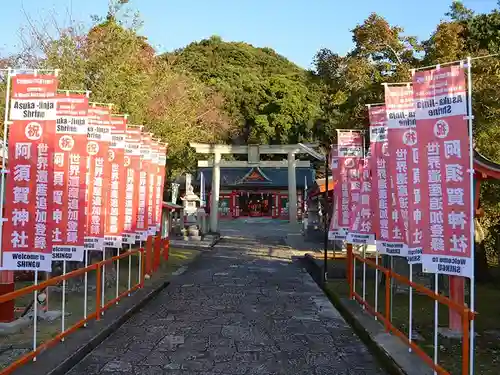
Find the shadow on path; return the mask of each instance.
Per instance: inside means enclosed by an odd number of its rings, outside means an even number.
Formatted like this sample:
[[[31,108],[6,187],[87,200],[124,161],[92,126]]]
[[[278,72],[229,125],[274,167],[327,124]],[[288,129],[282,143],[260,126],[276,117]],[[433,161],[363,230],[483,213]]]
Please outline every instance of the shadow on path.
[[[256,235],[251,238],[223,239],[212,252],[203,253],[189,268],[187,272],[174,279],[169,287],[112,335],[67,374],[69,375],[118,374],[184,374],[225,374],[229,375],[274,374],[294,375],[307,374],[351,374],[361,375],[383,374],[375,360],[307,273],[297,264],[291,261],[293,251],[283,246],[280,236]]]

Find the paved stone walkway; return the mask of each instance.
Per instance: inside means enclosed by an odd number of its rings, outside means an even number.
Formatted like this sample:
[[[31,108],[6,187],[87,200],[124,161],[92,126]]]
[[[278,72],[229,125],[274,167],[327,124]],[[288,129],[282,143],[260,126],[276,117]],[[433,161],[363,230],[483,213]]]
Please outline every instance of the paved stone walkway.
[[[174,279],[170,286],[70,371],[67,375],[120,374],[126,375],[153,374],[177,375],[204,374],[249,375],[256,374],[316,375],[331,374],[376,375],[383,374],[375,360],[306,272],[291,260],[291,251],[281,246],[279,239],[255,239],[249,240],[238,239],[222,240],[214,251],[205,253],[183,274]]]

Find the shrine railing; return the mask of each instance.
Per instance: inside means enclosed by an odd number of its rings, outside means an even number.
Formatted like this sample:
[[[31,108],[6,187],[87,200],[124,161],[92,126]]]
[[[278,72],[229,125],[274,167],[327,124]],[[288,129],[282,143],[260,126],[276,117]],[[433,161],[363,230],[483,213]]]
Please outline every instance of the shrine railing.
[[[349,289],[349,298],[356,301],[377,320],[383,323],[386,332],[390,332],[404,342],[410,350],[419,356],[429,367],[439,374],[450,375],[448,371],[439,364],[438,357],[437,323],[438,317],[437,308],[435,308],[434,323],[434,359],[412,339],[412,332],[411,314],[408,335],[396,327],[391,315],[391,296],[391,285],[393,281],[407,286],[417,292],[430,298],[436,303],[444,305],[458,313],[461,317],[462,328],[461,353],[461,375],[468,375],[470,366],[470,341],[469,332],[471,321],[475,319],[475,314],[466,305],[461,305],[450,299],[389,269],[384,267],[372,260],[354,253],[352,245],[347,244],[347,278]],[[363,272],[362,290],[360,294],[356,289],[356,261],[365,267],[369,267],[375,271],[375,295],[373,305],[369,303],[366,297],[366,272]],[[378,272],[386,277],[381,291],[378,287]],[[383,308],[379,310],[379,299],[382,295]],[[412,307],[410,301],[410,315]]]
[[[162,260],[167,261],[169,256],[169,241],[158,236],[154,237],[149,236],[144,248],[131,249],[121,254],[47,280],[39,283],[36,279],[34,284],[0,296],[0,305],[12,301],[33,301],[33,319],[26,328],[26,332],[32,331],[32,350],[0,370],[0,375],[10,374],[17,369],[30,361],[35,361],[43,351],[65,340],[65,338],[85,326],[92,320],[99,321],[106,310],[118,304],[123,299],[144,286],[145,276],[154,274],[160,267]],[[44,312],[38,307],[41,295],[47,295],[47,287],[62,286],[61,303],[62,308],[61,327],[55,335],[52,329],[47,338],[47,332],[42,332],[38,317]],[[85,289],[82,297],[79,293],[68,292],[65,288],[70,280],[77,282],[80,278],[85,278]],[[112,268],[116,270],[116,279],[112,281],[110,287],[106,288],[104,277],[106,268]],[[67,310],[70,306],[77,307],[71,313],[72,320],[68,324]],[[125,268],[123,269],[120,278],[120,267]],[[96,281],[87,282],[91,278]]]

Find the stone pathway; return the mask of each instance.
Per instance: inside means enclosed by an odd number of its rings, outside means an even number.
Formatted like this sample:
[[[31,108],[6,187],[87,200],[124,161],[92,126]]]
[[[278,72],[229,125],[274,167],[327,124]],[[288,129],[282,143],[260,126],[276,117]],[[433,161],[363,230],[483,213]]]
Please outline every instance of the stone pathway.
[[[240,239],[222,240],[214,251],[205,253],[183,274],[174,279],[170,286],[70,371],[68,375],[118,374],[129,375],[174,375],[207,374],[245,375],[260,374],[313,375],[334,374],[373,375],[383,374],[375,360],[306,272],[291,260],[291,251],[281,246],[279,240],[255,239],[249,240]]]

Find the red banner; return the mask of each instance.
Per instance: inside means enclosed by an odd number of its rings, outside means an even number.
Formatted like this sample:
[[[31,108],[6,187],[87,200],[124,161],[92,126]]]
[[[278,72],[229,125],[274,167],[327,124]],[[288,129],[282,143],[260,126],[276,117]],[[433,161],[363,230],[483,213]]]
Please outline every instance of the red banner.
[[[159,145],[157,141],[151,141],[151,162],[149,166],[148,185],[149,183],[148,210],[148,229],[149,235],[155,235],[158,229],[159,225],[159,221],[157,221],[157,207],[156,203],[157,189],[158,164],[159,158]]]
[[[328,239],[331,240],[340,239],[337,237],[343,237],[345,240],[345,234],[344,236],[335,229],[338,227],[338,221],[339,213],[338,208],[340,205],[340,201],[341,197],[339,179],[339,166],[337,145],[332,145],[330,151],[329,159],[330,163],[330,167],[332,175],[332,180],[334,184],[332,202],[331,213],[331,217],[329,225]]]
[[[53,167],[53,144],[56,121],[56,96],[58,81],[54,75],[23,75],[12,76],[12,92],[10,112],[11,122],[8,143],[9,172],[6,177],[5,206],[4,213],[6,219],[3,228],[2,270],[28,270],[51,271],[52,232],[51,221],[53,194],[53,176],[50,172]]]
[[[111,164],[108,153],[111,140],[110,109],[106,107],[91,106],[88,111],[87,155],[88,159],[88,187],[87,191],[88,197],[88,205],[87,224],[85,242],[85,246],[86,250],[95,250],[104,251],[105,222],[106,218],[105,211],[110,183]]]
[[[369,107],[370,135],[370,149],[371,159],[370,157],[372,176],[372,195],[373,225],[375,229],[377,250],[383,254],[387,254],[387,247],[380,245],[390,240],[390,232],[389,221],[391,218],[389,205],[391,201],[389,199],[392,190],[390,186],[388,172],[389,155],[388,151],[387,122],[386,110],[385,106],[379,106],[375,107]]]
[[[389,143],[396,157],[391,158],[390,168],[393,172],[391,176],[395,176],[396,186],[395,190],[397,207],[402,217],[406,234],[405,239],[407,246],[407,259],[410,264],[421,263],[422,245],[422,235],[423,229],[421,225],[422,209],[421,202],[420,169],[418,163],[418,148],[412,85],[403,85],[405,86],[390,87],[390,111],[388,106]]]
[[[109,196],[106,202],[106,220],[104,246],[107,247],[122,249],[122,235],[124,230],[125,208],[126,177],[125,160],[126,128],[126,117],[113,115],[110,117],[111,131],[111,140],[108,152],[108,159],[111,165],[109,192]]]
[[[135,244],[136,240],[138,205],[138,195],[140,175],[141,157],[140,146],[141,148],[141,132],[139,128],[135,129],[131,129],[127,128],[127,134],[124,163],[126,176],[125,209],[123,239],[123,243],[131,245]]]
[[[333,220],[330,225],[329,238],[333,240],[345,240],[352,220],[351,213],[356,203],[359,199],[359,192],[361,184],[358,168],[359,158],[363,157],[363,140],[360,131],[337,131],[338,143],[338,149],[337,147],[339,166],[338,181],[335,189],[334,212]]]
[[[156,213],[157,231],[160,231],[161,227],[162,216],[163,208],[163,198],[164,186],[166,170],[166,166],[167,156],[166,157],[167,150],[166,145],[161,144],[159,145],[158,166],[158,170],[156,182],[156,188],[155,190],[156,194],[156,198],[155,202],[156,206]]]
[[[149,175],[151,160],[151,136],[146,133],[142,133],[140,150],[141,156],[141,165],[139,181],[138,200],[138,209],[136,231],[138,241],[146,241],[149,231],[149,223],[148,219],[149,207]]]
[[[86,158],[88,99],[85,95],[70,94],[66,95],[59,95],[57,99],[57,121],[54,142],[54,180],[52,223],[52,241],[53,245],[52,256],[52,261],[83,261],[84,257],[85,216],[86,172]]]
[[[409,232],[409,197],[412,192],[413,184],[410,185],[409,172],[413,166],[410,166],[409,153],[411,153],[410,147],[416,145],[415,119],[415,115],[413,103],[413,91],[410,84],[394,85],[396,86],[385,85],[385,101],[387,116],[388,141],[390,146],[391,156],[389,159],[388,170],[391,181],[394,185],[393,193],[395,196],[395,203],[392,210],[391,219],[389,221],[390,237],[386,244],[386,252],[391,255],[408,256]]]
[[[375,244],[375,235],[372,223],[371,196],[372,185],[371,180],[371,171],[369,157],[364,157],[359,164],[360,185],[359,194],[359,199],[352,213],[352,220],[346,240],[351,243],[356,244],[368,244],[372,245]]]
[[[451,66],[438,69],[416,72],[413,78],[414,95],[417,123],[416,127],[419,144],[418,159],[420,170],[422,207],[427,207],[422,216],[422,228],[429,228],[423,232],[422,246],[423,250],[422,263],[426,271],[469,277],[473,275],[473,261],[471,257],[471,228],[473,218],[471,214],[471,182],[468,173],[470,166],[469,134],[466,119],[467,112],[466,81],[463,67]]]

